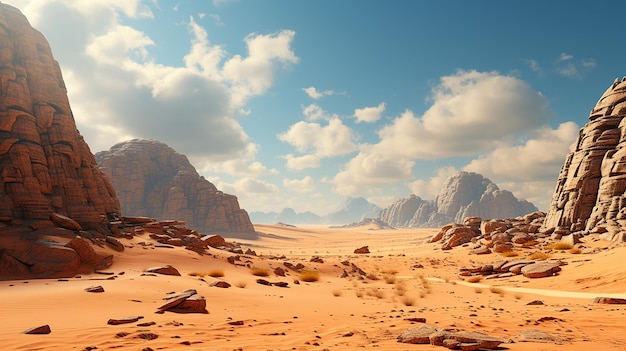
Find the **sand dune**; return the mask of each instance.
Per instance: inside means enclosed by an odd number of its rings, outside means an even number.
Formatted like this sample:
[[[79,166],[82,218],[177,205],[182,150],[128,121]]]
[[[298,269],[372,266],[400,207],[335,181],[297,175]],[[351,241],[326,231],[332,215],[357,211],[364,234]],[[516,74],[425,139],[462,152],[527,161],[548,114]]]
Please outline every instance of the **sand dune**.
[[[625,306],[592,304],[594,296],[625,297],[626,285],[619,279],[624,268],[624,246],[603,250],[609,243],[594,241],[586,245],[599,248],[596,253],[574,255],[566,253],[553,254],[568,263],[557,277],[530,279],[520,276],[469,283],[460,281],[457,273],[458,267],[491,262],[503,258],[497,255],[470,256],[462,246],[445,252],[424,241],[436,231],[429,229],[399,230],[378,230],[367,227],[336,229],[318,226],[294,227],[259,225],[255,228],[263,234],[255,239],[230,238],[255,251],[259,257],[247,256],[241,263],[270,270],[284,266],[284,262],[301,263],[308,269],[320,272],[320,281],[293,283],[299,273],[288,270],[286,278],[270,274],[268,281],[290,283],[288,288],[260,285],[248,267],[231,265],[226,259],[230,253],[214,249],[204,256],[179,248],[156,248],[139,244],[150,241],[145,234],[125,243],[128,249],[123,253],[112,252],[116,257],[110,275],[93,274],[62,280],[1,281],[0,320],[0,350],[324,350],[378,349],[383,350],[436,350],[441,346],[397,344],[396,338],[402,331],[419,325],[408,320],[419,317],[436,326],[485,333],[514,341],[521,330],[532,328],[549,333],[558,341],[549,343],[519,342],[501,344],[504,350],[584,350],[591,345],[601,350],[618,350],[626,347],[622,336]],[[167,293],[193,288],[206,298],[208,314],[155,313]],[[142,275],[148,267],[169,264],[181,271],[181,276]],[[46,335],[22,335],[27,328],[49,324],[53,332]],[[137,323],[107,326],[108,319],[143,315]],[[342,261],[357,265],[373,279],[358,279]],[[354,255],[354,249],[368,244],[371,251],[369,255]],[[83,290],[91,285],[101,285],[106,292],[90,293]],[[210,286],[220,279],[233,285],[226,289]],[[224,277],[197,276],[211,271],[223,271]],[[532,300],[541,300],[545,305],[527,306]],[[309,262],[314,255],[324,262]],[[344,270],[352,274],[346,278],[340,278]],[[149,322],[155,325],[137,326]]]

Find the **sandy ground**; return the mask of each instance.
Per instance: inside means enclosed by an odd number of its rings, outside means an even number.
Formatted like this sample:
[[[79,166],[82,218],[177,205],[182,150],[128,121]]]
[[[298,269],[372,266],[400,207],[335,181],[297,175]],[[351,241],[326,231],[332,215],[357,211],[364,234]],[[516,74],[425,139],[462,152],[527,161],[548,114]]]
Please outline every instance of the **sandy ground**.
[[[0,281],[0,350],[345,350],[368,349],[391,350],[446,350],[439,346],[398,344],[395,339],[403,330],[420,326],[409,318],[425,318],[427,323],[444,328],[481,332],[513,341],[501,345],[500,350],[586,350],[590,347],[601,350],[626,350],[626,340],[623,336],[626,305],[603,305],[591,303],[595,296],[625,297],[626,247],[610,247],[609,243],[589,240],[585,245],[596,249],[593,253],[573,254],[565,252],[552,254],[568,263],[558,276],[531,280],[520,276],[469,283],[461,280],[457,273],[459,267],[495,262],[504,258],[496,254],[480,256],[468,255],[468,246],[442,251],[426,241],[437,229],[381,230],[371,227],[340,229],[257,225],[256,229],[263,234],[254,240],[237,238],[228,239],[240,242],[243,248],[255,250],[258,256],[243,259],[250,266],[272,270],[285,262],[300,263],[320,274],[319,281],[294,283],[300,274],[290,270],[285,278],[270,273],[266,280],[289,282],[289,288],[259,285],[250,268],[231,265],[225,259],[233,254],[214,249],[204,256],[179,248],[156,248],[139,244],[148,241],[147,234],[126,242],[125,253],[116,253],[111,276],[94,274],[60,280]],[[194,288],[207,299],[208,314],[155,313],[168,292],[177,292]],[[516,334],[530,328],[550,333],[556,341],[548,343],[516,342]],[[181,276],[141,276],[148,267],[170,264],[181,272]],[[368,273],[371,279],[358,279],[356,274],[341,279],[343,270],[352,271],[343,261],[349,261]],[[107,320],[139,315],[145,317],[134,324],[107,325]],[[44,324],[50,325],[52,333],[45,335],[25,335],[23,330]],[[83,290],[92,285],[103,285],[105,293],[90,293]],[[226,280],[233,286],[226,289],[210,286],[217,280]],[[353,250],[368,244],[371,254],[354,255]],[[152,340],[141,339],[142,332],[159,336]],[[223,272],[224,277],[216,278],[206,275],[213,271]],[[544,305],[528,306],[532,300],[542,300]],[[321,257],[323,263],[309,262],[313,256]],[[141,327],[137,323],[156,322],[153,326]],[[534,251],[525,250],[520,257]]]

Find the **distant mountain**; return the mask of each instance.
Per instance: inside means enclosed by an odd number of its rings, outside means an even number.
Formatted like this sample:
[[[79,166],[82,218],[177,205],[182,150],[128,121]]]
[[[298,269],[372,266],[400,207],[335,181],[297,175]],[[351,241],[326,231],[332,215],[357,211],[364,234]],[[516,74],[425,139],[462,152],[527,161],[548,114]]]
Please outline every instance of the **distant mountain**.
[[[380,216],[381,208],[369,202],[365,199],[361,197],[357,198],[348,198],[341,203],[334,212],[328,214],[322,218],[323,222],[329,224],[347,224],[355,222],[359,222],[365,218],[376,218]]]
[[[253,212],[249,213],[250,218],[253,223],[264,223],[271,224],[280,222],[290,224],[347,224],[361,221],[365,218],[378,218],[382,209],[360,197],[358,198],[347,198],[332,212],[325,215],[321,216],[309,211],[298,213],[291,208],[285,208],[280,213],[276,212]]]
[[[461,223],[465,217],[478,216],[486,219],[511,218],[527,214],[538,210],[533,204],[525,200],[519,200],[509,191],[500,189],[492,181],[477,173],[469,172],[460,172],[446,180],[436,200],[424,200],[417,195],[413,195],[397,201],[382,211],[379,218],[390,226],[397,227],[422,227],[426,228],[439,227],[452,222]]]

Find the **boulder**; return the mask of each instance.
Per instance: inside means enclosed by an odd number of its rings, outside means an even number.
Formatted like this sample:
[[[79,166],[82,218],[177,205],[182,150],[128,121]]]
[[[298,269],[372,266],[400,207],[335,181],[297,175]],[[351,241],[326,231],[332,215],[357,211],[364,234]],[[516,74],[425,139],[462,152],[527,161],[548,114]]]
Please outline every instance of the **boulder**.
[[[370,252],[368,246],[364,246],[359,248],[358,248],[354,250],[354,254],[369,254]]]
[[[51,333],[51,329],[49,325],[41,325],[43,326],[39,326],[31,328],[30,328],[24,331],[23,334],[49,334]]]
[[[418,327],[406,330],[399,334],[397,338],[397,342],[401,343],[416,344],[430,344],[430,335],[440,330],[436,327],[428,324],[423,324]]]
[[[182,276],[181,275],[178,270],[170,265],[165,265],[163,266],[150,268],[145,271],[151,273],[156,273],[164,275],[178,276]]]
[[[561,270],[559,262],[547,262],[538,262],[524,266],[521,270],[521,272],[525,277],[530,278],[536,278],[549,277],[555,274]]]
[[[626,299],[621,298],[601,297],[598,297],[594,298],[593,303],[604,304],[626,304]]]
[[[456,225],[446,231],[441,240],[442,242],[442,250],[448,250],[456,246],[464,244],[470,242],[472,238],[476,237],[479,234],[476,229],[466,226]]]

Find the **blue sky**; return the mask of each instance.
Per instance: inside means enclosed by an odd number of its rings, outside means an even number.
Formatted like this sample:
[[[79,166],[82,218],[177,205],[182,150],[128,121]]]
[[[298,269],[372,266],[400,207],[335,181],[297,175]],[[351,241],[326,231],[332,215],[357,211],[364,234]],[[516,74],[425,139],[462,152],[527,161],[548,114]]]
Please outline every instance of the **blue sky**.
[[[1,0],[22,10],[33,26],[45,34],[62,69],[77,126],[94,153],[133,137],[159,139],[187,156],[200,173],[222,190],[239,196],[240,205],[249,211],[278,211],[286,207],[323,214],[333,210],[347,196],[361,196],[382,207],[413,193],[432,200],[447,177],[461,170],[476,171],[546,211],[563,160],[599,97],[615,78],[626,74],[620,13],[626,10],[626,3],[618,1],[400,1],[346,0],[341,1],[235,0],[231,1],[167,0]]]

